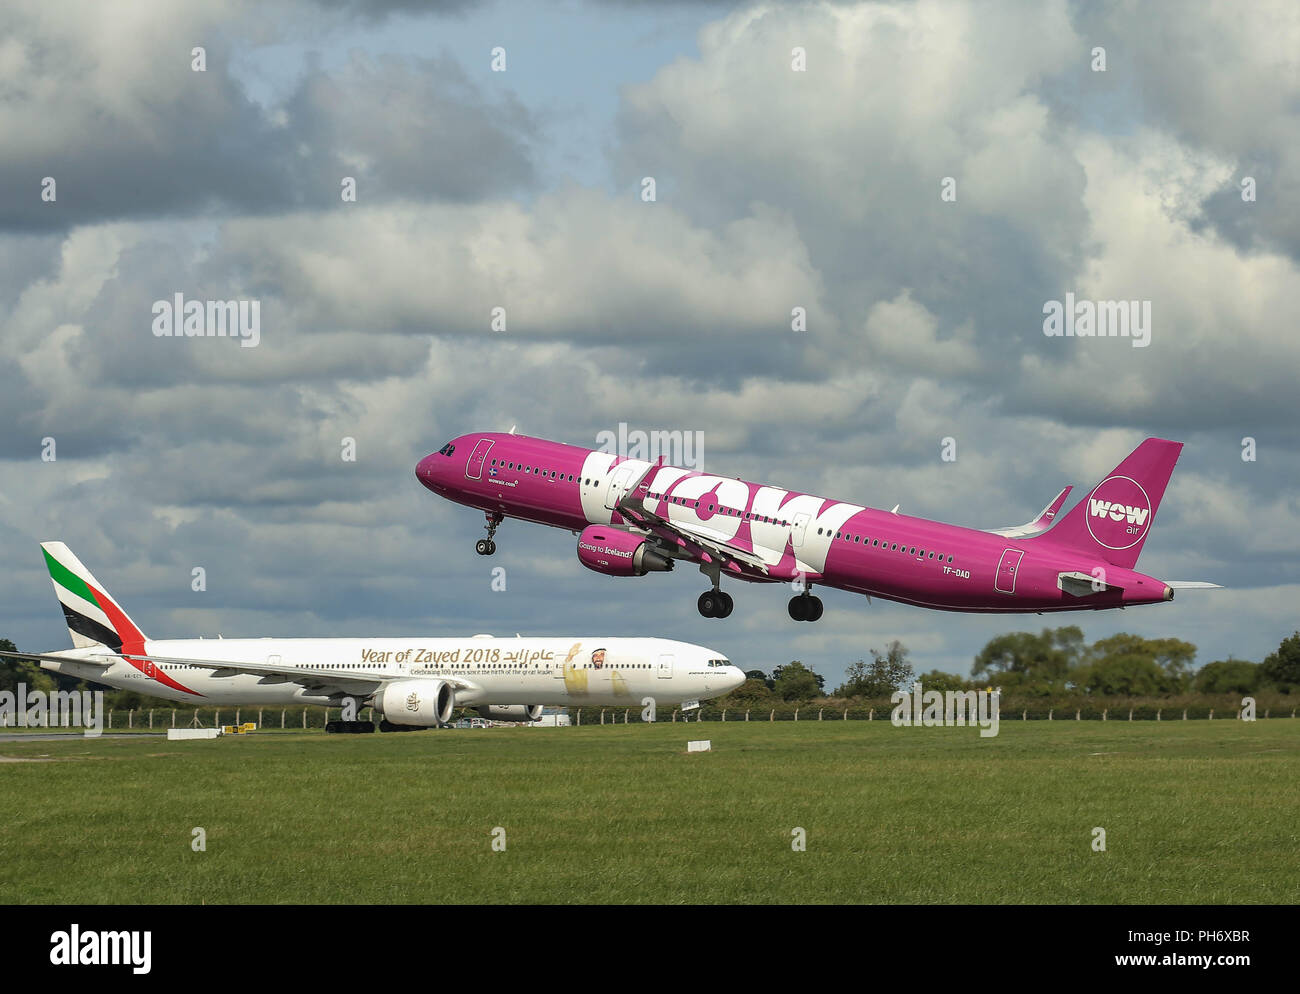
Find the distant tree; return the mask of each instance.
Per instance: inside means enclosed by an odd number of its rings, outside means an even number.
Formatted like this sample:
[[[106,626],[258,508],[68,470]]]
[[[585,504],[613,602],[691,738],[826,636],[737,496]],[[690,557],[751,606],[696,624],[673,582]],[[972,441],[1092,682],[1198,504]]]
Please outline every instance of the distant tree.
[[[1066,626],[1053,630],[1044,628],[1041,633],[1019,632],[1005,634],[991,639],[976,657],[971,671],[974,677],[1010,683],[1031,683],[1060,684],[1065,681],[1071,669],[1081,658],[1083,643],[1082,630],[1077,626]]]
[[[871,663],[861,659],[847,666],[844,683],[835,692],[836,696],[877,698],[886,697],[902,687],[910,684],[913,678],[913,668],[906,660],[908,650],[897,639],[887,645],[884,654],[875,649],[869,650],[872,657]]]
[[[745,671],[747,679],[752,680],[758,680],[764,683],[767,689],[771,690],[773,686],[772,680],[764,671],[758,670]]]
[[[1230,659],[1211,662],[1202,667],[1194,676],[1193,687],[1197,692],[1211,694],[1236,693],[1246,694],[1254,692],[1259,687],[1261,666],[1245,660]]]
[[[1300,631],[1282,641],[1277,651],[1270,653],[1260,665],[1260,675],[1263,681],[1276,686],[1283,693],[1289,693],[1292,687],[1300,685]]]
[[[824,677],[809,668],[804,666],[801,661],[797,660],[788,665],[799,667],[802,672],[810,673],[815,681],[816,685],[816,693],[812,696],[824,695]],[[778,685],[782,675],[788,667],[778,666],[772,672],[769,686],[774,690],[778,690]]]
[[[774,691],[784,701],[798,701],[809,700],[823,693],[822,687],[823,681],[820,676],[797,660],[773,670]]]
[[[941,692],[965,690],[970,682],[961,676],[938,670],[932,670],[927,673],[920,675],[916,679],[925,690],[936,690]]]
[[[1081,668],[1079,684],[1088,692],[1105,696],[1151,696],[1172,693],[1180,689],[1178,682],[1148,655],[1140,653],[1108,655],[1096,662]]]
[[[1078,683],[1086,688],[1094,688],[1098,679],[1088,675],[1090,670],[1106,674],[1100,679],[1109,680],[1119,671],[1113,664],[1116,660],[1146,659],[1164,675],[1156,682],[1164,689],[1157,691],[1133,691],[1133,693],[1171,693],[1186,689],[1189,682],[1189,670],[1196,653],[1195,645],[1172,638],[1151,640],[1127,633],[1120,633],[1094,642],[1084,654],[1084,664],[1080,669]],[[1151,681],[1137,678],[1137,672],[1129,665],[1128,670],[1139,683],[1145,684]]]
[[[14,692],[20,683],[24,684],[29,692],[37,690],[47,692],[55,689],[56,685],[53,676],[40,668],[37,662],[0,656],[0,689]],[[11,652],[19,651],[13,642],[8,639],[0,639],[0,650]]]

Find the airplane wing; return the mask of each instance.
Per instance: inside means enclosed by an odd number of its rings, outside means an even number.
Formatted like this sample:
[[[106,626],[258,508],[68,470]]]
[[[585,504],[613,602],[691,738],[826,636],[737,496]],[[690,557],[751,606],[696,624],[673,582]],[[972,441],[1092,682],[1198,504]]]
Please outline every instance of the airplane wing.
[[[18,652],[0,651],[0,656],[12,658],[39,661],[70,662],[107,667],[116,662],[118,657],[113,654],[102,654],[83,657],[49,654]]]
[[[741,564],[765,575],[771,575],[771,566],[752,551],[729,541],[723,534],[703,526],[673,521],[646,508],[644,501],[649,491],[649,477],[659,467],[655,465],[648,468],[642,476],[623,496],[616,504],[616,509],[626,521],[643,529],[660,540],[685,552],[692,558],[703,562],[720,561],[723,568],[735,573],[742,573]],[[805,569],[804,575],[814,579],[821,574]]]
[[[1026,537],[1037,534],[1047,529],[1052,523],[1056,515],[1060,510],[1072,489],[1072,486],[1066,486],[1034,519],[1022,525],[987,530],[988,532],[1012,538]]]
[[[135,661],[185,665],[212,670],[214,677],[227,677],[242,674],[260,676],[262,683],[297,683],[309,689],[336,687],[345,692],[369,695],[385,682],[411,678],[404,674],[352,673],[324,666],[299,667],[256,662],[247,662],[162,656],[150,654],[118,654],[122,658]],[[458,689],[478,689],[477,685],[461,678],[441,675],[436,678]]]

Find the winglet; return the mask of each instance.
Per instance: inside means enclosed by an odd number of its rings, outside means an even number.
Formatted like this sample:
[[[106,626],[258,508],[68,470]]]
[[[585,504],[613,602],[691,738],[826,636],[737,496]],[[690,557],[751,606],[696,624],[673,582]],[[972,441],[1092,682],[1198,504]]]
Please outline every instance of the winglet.
[[[1023,525],[987,530],[991,533],[1002,535],[1008,537],[1024,537],[1045,531],[1052,523],[1072,490],[1072,486],[1066,486],[1035,518]]]

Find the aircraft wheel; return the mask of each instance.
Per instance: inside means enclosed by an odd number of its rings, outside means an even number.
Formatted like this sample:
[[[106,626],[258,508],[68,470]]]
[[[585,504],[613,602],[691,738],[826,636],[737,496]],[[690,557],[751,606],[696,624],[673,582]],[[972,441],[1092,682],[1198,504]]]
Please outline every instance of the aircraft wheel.
[[[475,546],[477,554],[484,556],[491,555],[495,549],[494,544],[491,540],[485,539],[481,539],[477,541]]]
[[[813,596],[809,600],[807,619],[810,622],[816,622],[822,617],[823,611],[823,604],[819,597]]]
[[[808,620],[807,613],[808,609],[807,598],[803,595],[792,597],[788,604],[788,612],[791,618],[796,621],[803,621]]]
[[[699,612],[703,617],[710,618],[719,617],[719,609],[721,605],[717,592],[711,590],[705,592],[698,597],[697,606]]]
[[[734,602],[731,596],[724,592],[718,591],[718,597],[720,601],[719,610],[717,616],[719,618],[726,618],[732,613],[734,606]]]

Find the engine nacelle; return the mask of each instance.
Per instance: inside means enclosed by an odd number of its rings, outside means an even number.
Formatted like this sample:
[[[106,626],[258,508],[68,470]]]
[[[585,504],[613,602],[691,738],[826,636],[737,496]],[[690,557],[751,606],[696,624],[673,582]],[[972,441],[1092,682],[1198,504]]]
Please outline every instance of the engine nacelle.
[[[670,571],[673,567],[673,560],[655,551],[643,536],[608,526],[590,525],[579,536],[577,547],[579,561],[587,568],[603,574],[615,576],[641,576],[650,571]]]
[[[431,727],[449,722],[454,708],[454,691],[450,685],[440,680],[404,680],[389,683],[375,697],[375,706],[389,723],[421,727]]]
[[[499,721],[518,722],[534,722],[540,719],[543,709],[542,705],[514,705],[508,706],[490,705],[476,707],[476,712],[484,719]]]

